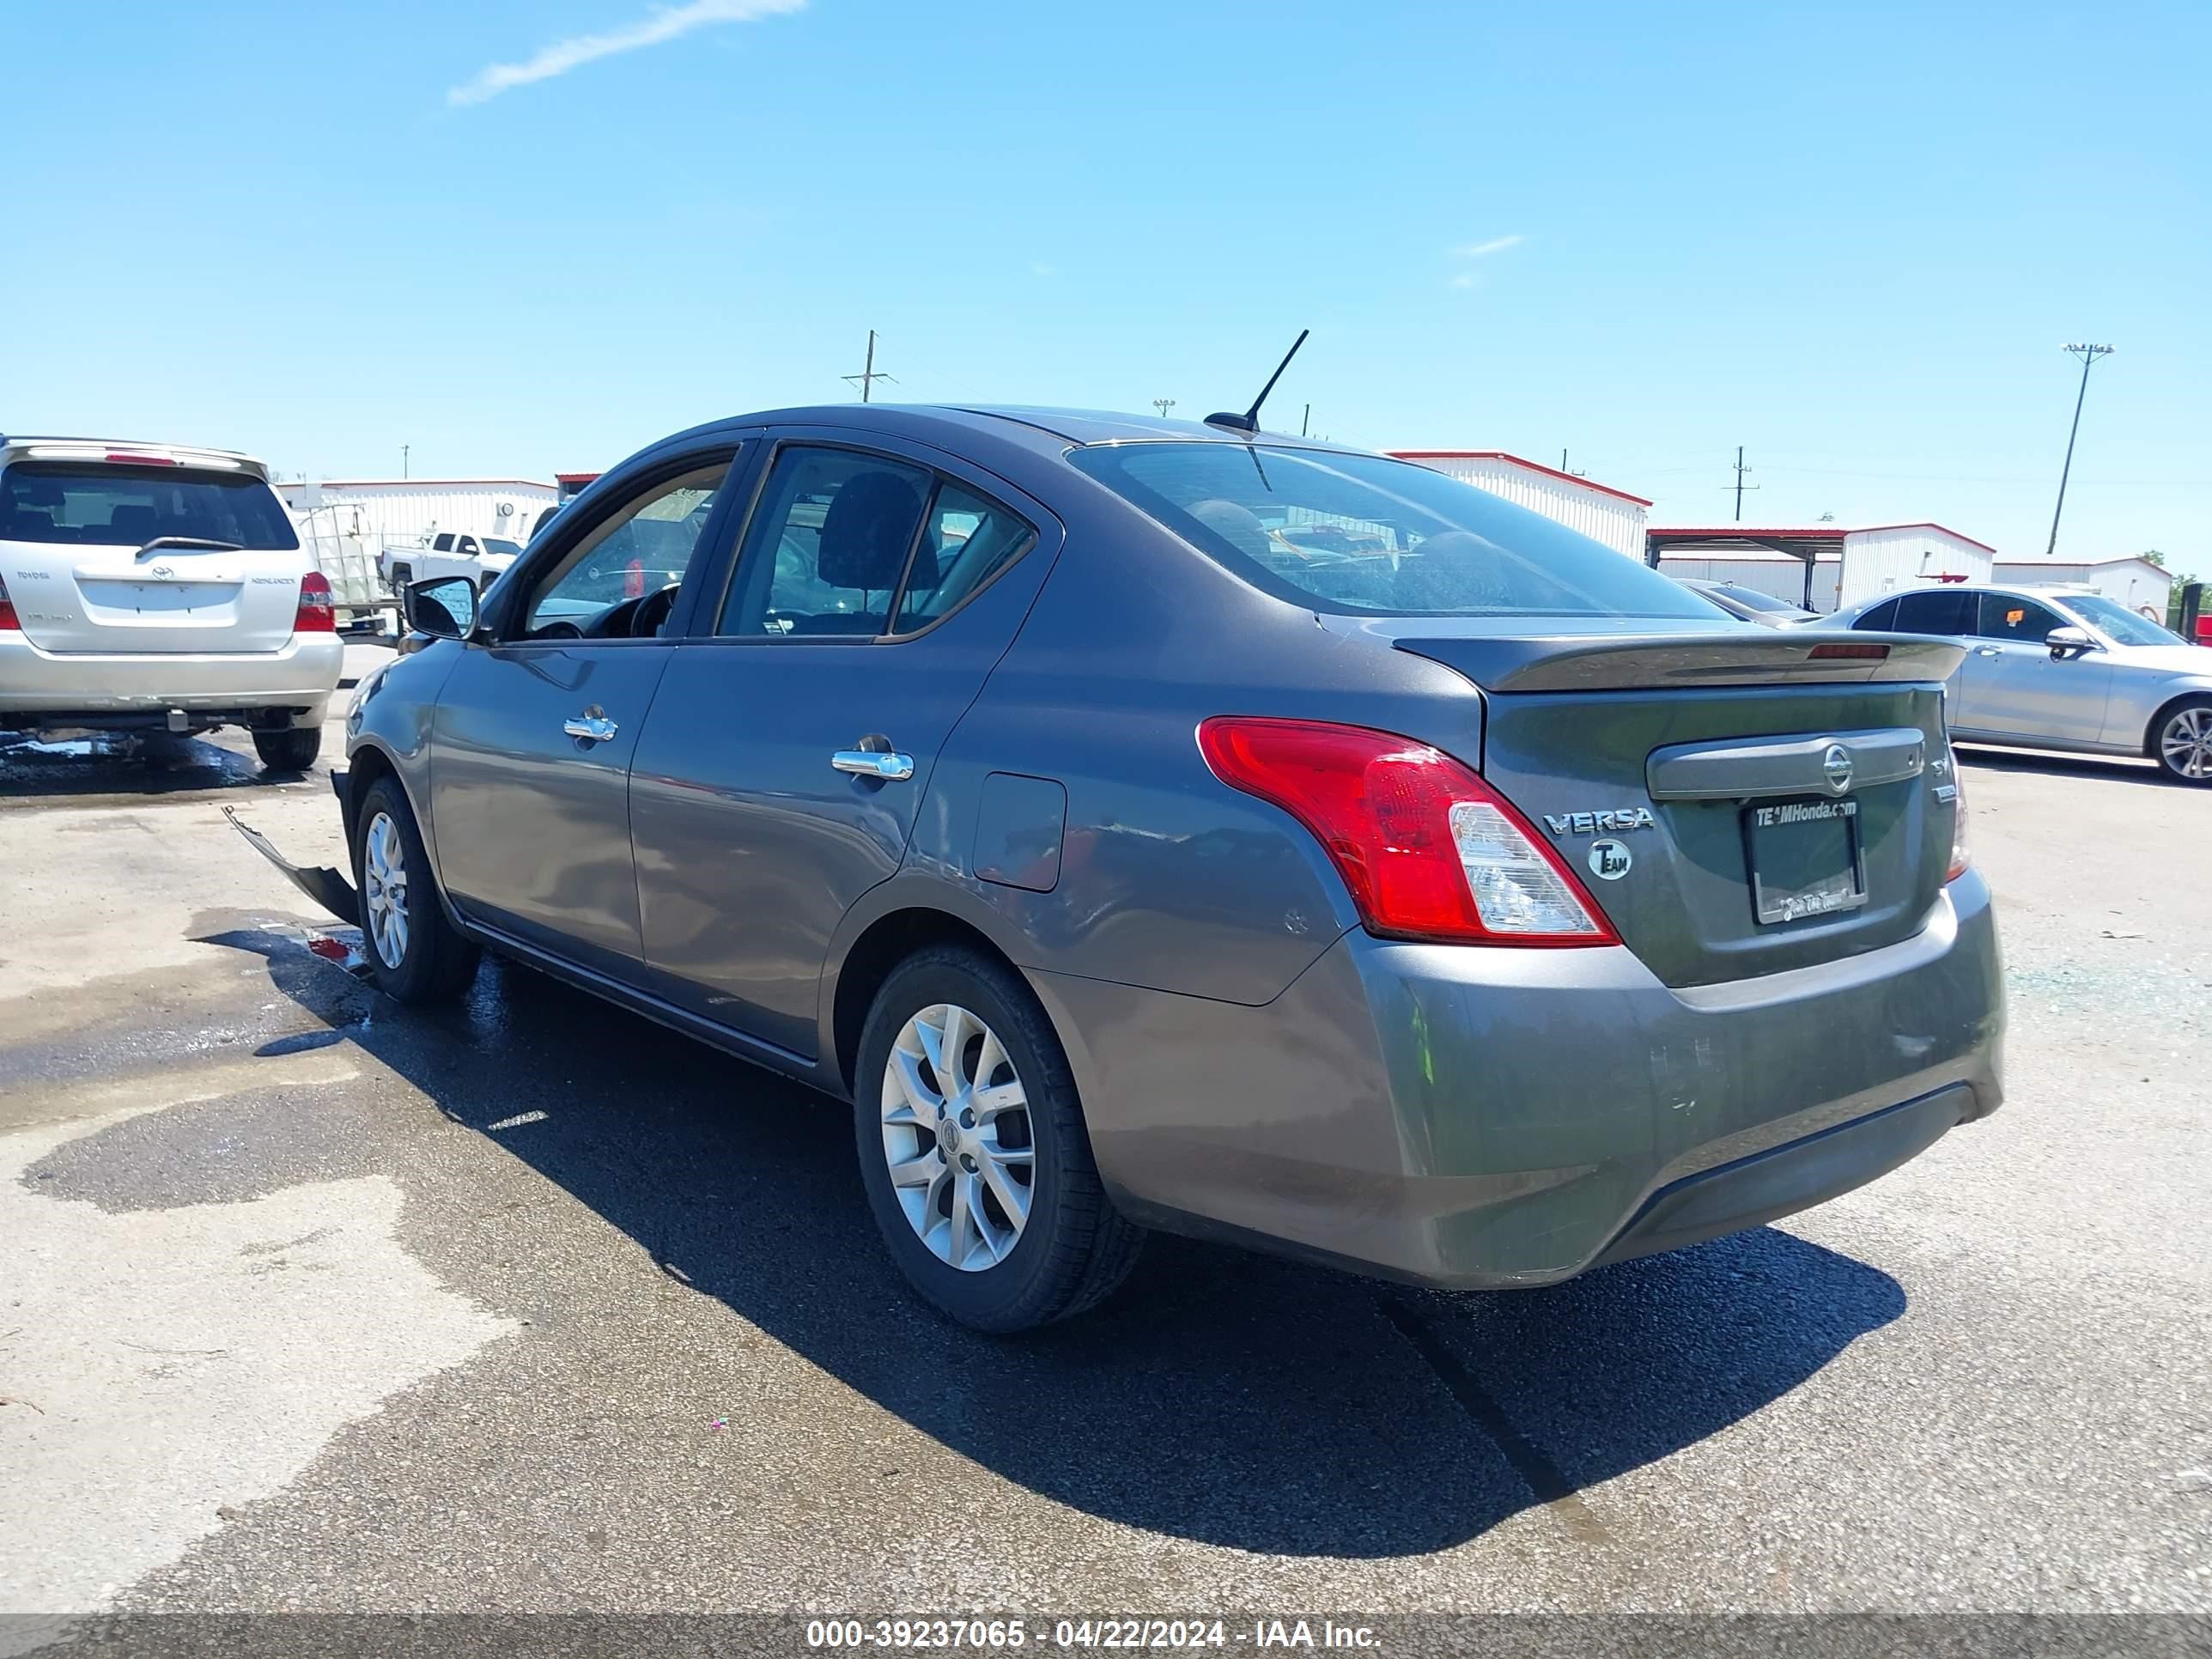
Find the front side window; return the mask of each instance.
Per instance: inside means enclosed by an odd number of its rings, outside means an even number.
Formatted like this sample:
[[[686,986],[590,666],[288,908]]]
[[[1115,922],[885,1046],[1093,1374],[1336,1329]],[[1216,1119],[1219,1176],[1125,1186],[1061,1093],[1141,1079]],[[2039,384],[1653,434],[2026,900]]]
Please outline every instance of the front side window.
[[[1978,634],[1984,638],[2042,646],[2051,630],[2066,624],[2064,620],[2043,605],[2024,597],[1986,592],[1979,596]]]
[[[268,483],[250,474],[163,465],[137,466],[27,461],[10,465],[0,477],[0,540],[68,544],[141,547],[163,536],[220,543],[233,548],[259,550],[293,550],[300,545],[291,522]]]
[[[838,449],[790,447],[779,453],[739,553],[735,576],[715,632],[734,637],[873,637],[885,633],[920,535],[934,481],[931,472],[878,456]]]
[[[1948,588],[1915,591],[1900,596],[1893,627],[1896,631],[1954,638],[1972,634],[1976,630],[1975,594]]]
[[[1096,445],[1072,451],[1070,463],[1254,586],[1305,608],[1360,614],[1629,617],[1718,622],[1707,602],[1646,566],[1542,516],[1426,467],[1381,457],[1209,441]]]
[[[729,464],[725,458],[650,488],[592,529],[539,585],[529,610],[525,631],[531,634],[556,621],[580,625],[625,600],[645,598],[679,584],[696,551]]]

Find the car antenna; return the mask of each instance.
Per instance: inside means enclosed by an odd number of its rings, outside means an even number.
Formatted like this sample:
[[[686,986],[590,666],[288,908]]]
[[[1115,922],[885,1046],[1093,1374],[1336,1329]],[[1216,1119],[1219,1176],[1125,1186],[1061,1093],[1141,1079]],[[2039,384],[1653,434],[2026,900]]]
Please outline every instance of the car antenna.
[[[1248,410],[1240,415],[1233,412],[1217,412],[1206,417],[1206,424],[1254,434],[1258,431],[1257,418],[1261,407],[1283,373],[1310,333],[1310,329],[1304,329]]]

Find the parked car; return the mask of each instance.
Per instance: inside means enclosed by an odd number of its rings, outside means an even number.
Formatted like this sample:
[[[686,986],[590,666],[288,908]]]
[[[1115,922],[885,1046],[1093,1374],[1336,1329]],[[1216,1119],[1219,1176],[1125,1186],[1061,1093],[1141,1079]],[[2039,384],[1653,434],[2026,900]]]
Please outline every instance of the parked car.
[[[35,437],[0,439],[0,728],[52,737],[140,729],[193,733],[227,725],[246,726],[265,767],[299,770],[313,762],[343,665],[329,582],[305,551],[259,461],[229,452],[143,443]]]
[[[1087,1308],[1123,1277],[1146,1227],[1213,1236],[1426,1285],[1523,1287],[1759,1224],[1871,1180],[2000,1103],[2001,975],[1989,893],[1968,861],[1941,708],[1955,643],[1743,629],[1658,574],[1530,511],[1421,466],[1317,442],[1115,416],[869,406],[764,413],[689,431],[635,456],[568,509],[484,599],[465,580],[416,584],[404,595],[416,635],[356,693],[340,805],[354,870],[295,872],[304,890],[360,916],[374,982],[410,1004],[456,993],[486,945],[851,1103],[866,1200],[893,1259],[925,1297],[974,1327],[1013,1331]],[[650,546],[666,580],[627,597],[603,586],[609,554]]]
[[[2154,758],[2175,779],[2198,785],[2212,783],[2212,653],[2094,590],[2059,586],[1990,586],[1958,585],[1912,592],[1844,610],[1834,619],[1837,626],[1958,638],[1969,648],[1950,686],[1949,720],[1955,738],[2073,751]]]
[[[1820,621],[1819,614],[1760,591],[1734,583],[1674,577],[1681,585],[1705,597],[1732,617],[1770,627],[1783,627]]]
[[[522,544],[507,538],[463,532],[439,532],[416,545],[386,544],[377,557],[379,571],[394,592],[415,581],[458,575],[466,578],[480,590],[487,588],[522,552]]]

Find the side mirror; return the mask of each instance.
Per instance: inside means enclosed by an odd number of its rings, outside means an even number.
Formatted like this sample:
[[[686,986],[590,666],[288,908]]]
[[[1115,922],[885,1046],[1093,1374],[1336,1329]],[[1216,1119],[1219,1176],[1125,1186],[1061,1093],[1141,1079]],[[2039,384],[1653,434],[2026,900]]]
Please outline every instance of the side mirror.
[[[453,576],[422,580],[408,584],[401,592],[402,612],[410,630],[437,638],[447,638],[466,641],[474,633],[477,617],[477,590],[467,577]]]
[[[2054,659],[2064,659],[2069,653],[2078,656],[2097,648],[2095,639],[2084,629],[2077,626],[2063,626],[2051,630],[2047,634],[2045,641]]]

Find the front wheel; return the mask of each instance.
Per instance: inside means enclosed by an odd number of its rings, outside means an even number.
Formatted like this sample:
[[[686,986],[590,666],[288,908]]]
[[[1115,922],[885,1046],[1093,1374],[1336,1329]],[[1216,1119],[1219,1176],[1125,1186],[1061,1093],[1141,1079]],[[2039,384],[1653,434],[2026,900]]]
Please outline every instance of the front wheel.
[[[2171,778],[2197,785],[2212,784],[2212,697],[2185,702],[2162,714],[2151,745],[2152,752]]]
[[[1133,1266],[1144,1234],[1115,1209],[1100,1182],[1072,1074],[1051,1025],[1027,986],[1005,965],[969,949],[945,945],[921,951],[895,969],[877,996],[863,1032],[855,1086],[856,1135],[865,1188],[879,1231],[898,1266],[922,1296],[961,1323],[991,1333],[1023,1331],[1082,1312],[1109,1295]]]
[[[453,997],[470,982],[480,961],[480,949],[456,930],[445,915],[422,838],[404,793],[392,778],[379,779],[364,794],[358,817],[354,860],[361,904],[360,919],[370,972],[378,986],[403,1004],[419,1004]]]
[[[302,772],[313,765],[319,753],[323,736],[320,724],[313,726],[288,728],[276,731],[255,731],[252,735],[254,746],[264,770]]]

